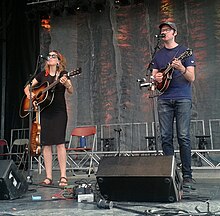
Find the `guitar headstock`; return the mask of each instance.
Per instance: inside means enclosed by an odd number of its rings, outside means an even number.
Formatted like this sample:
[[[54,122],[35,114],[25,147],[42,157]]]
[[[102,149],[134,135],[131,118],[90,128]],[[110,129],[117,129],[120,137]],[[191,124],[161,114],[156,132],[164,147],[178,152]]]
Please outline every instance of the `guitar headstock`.
[[[193,52],[191,51],[193,50],[188,48],[186,51],[181,54],[178,58],[178,60],[183,60],[183,59],[188,57],[192,55]]]
[[[82,71],[81,67],[79,68],[77,68],[72,71],[67,73],[67,76],[74,76],[78,75],[82,73]]]

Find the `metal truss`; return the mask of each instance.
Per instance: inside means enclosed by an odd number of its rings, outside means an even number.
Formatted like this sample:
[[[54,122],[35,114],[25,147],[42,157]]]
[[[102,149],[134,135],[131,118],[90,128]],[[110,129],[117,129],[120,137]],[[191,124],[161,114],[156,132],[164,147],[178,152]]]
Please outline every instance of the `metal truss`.
[[[110,156],[123,155],[127,156],[140,155],[138,156],[147,155],[155,155],[159,154],[162,155],[163,153],[161,149],[157,151],[149,148],[149,140],[145,140],[153,135],[152,130],[147,123],[123,123],[125,124],[120,124],[102,125],[98,134],[100,135],[101,141],[100,145],[95,149],[94,154],[94,158],[96,158],[95,166],[99,167],[98,166],[100,158],[106,156]],[[204,144],[203,149],[196,149],[192,148],[191,152],[192,164],[192,170],[220,170],[220,149],[213,149],[214,145],[219,139],[219,135],[220,119],[214,119],[209,121],[209,124],[211,141],[213,140],[216,142],[212,142],[210,147]],[[67,168],[73,170],[79,168],[78,162],[76,158],[80,159],[84,157],[89,152],[78,152],[69,154],[73,159],[72,161],[67,160]],[[118,146],[115,146],[115,149],[103,150],[103,138],[110,138],[115,137],[116,145],[119,140],[124,144],[125,148],[118,149]],[[28,133],[28,129],[12,129],[11,134],[11,144],[15,138],[26,138]],[[204,124],[203,120],[198,120],[192,123],[192,131],[195,136],[195,131],[200,134],[205,134]],[[175,151],[175,156],[179,162],[180,160],[180,156],[178,148]],[[117,137],[118,129],[122,129],[122,135],[118,141]],[[40,168],[44,169],[42,161],[37,164],[40,164]],[[148,148],[142,148],[141,143],[144,143]],[[199,138],[203,136],[203,135],[195,137],[194,135],[195,139]],[[53,168],[54,169],[58,168],[56,163]],[[132,146],[129,142],[133,143],[137,144]],[[195,145],[195,147],[199,147],[199,145]],[[80,169],[84,167],[81,165]]]
[[[216,150],[192,150],[191,152],[192,160],[197,160],[197,165],[193,165],[192,168],[194,170],[219,170],[220,168],[220,161],[214,163],[210,155],[211,153],[215,153],[220,154],[220,149]],[[95,163],[93,168],[96,170],[102,157],[115,156],[126,156],[130,157],[135,156],[150,156],[163,155],[162,151],[157,152],[153,150],[154,151],[121,151],[120,153],[117,151],[95,151],[93,152],[93,156],[95,159]],[[73,152],[68,154],[67,165],[67,170],[72,170],[74,173],[74,170],[84,170],[88,168],[88,164],[81,164],[81,160],[83,160],[79,158],[83,158],[89,154],[88,152]],[[175,150],[175,157],[179,159],[179,150]],[[53,166],[54,171],[55,170],[60,168],[59,167],[54,165]],[[68,159],[71,158],[71,160]]]
[[[48,3],[60,1],[61,0],[28,0],[27,3],[27,5],[33,5],[37,4]]]
[[[210,169],[220,169],[220,161],[215,161],[214,163],[211,155],[210,157],[211,153],[213,153],[220,154],[220,149],[215,149],[217,150],[191,150],[191,154],[192,160],[195,160],[195,156],[198,163],[197,167],[196,165],[192,165],[192,169],[201,169],[199,170],[205,169],[203,170]],[[158,151],[158,153],[154,150],[152,151],[122,151],[121,150],[120,155],[131,156],[140,155],[138,156],[149,155],[155,155],[160,154],[158,155],[163,155],[163,154],[162,150]],[[101,151],[99,152],[95,152],[93,153],[99,156],[99,158],[100,158],[104,156],[115,156],[119,154],[117,151],[113,151],[109,152],[110,151],[105,152]],[[180,152],[178,151],[180,150],[175,150],[175,156],[178,157]]]

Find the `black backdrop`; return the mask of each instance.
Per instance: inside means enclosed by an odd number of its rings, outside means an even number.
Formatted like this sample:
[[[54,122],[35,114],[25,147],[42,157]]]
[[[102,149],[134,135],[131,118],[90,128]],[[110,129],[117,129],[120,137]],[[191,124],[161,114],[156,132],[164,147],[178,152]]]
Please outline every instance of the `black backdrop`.
[[[33,73],[35,69],[35,65],[36,57],[39,52],[39,22],[30,22],[27,18],[25,13],[26,7],[26,1],[20,0],[22,1],[10,0],[8,1],[4,0],[0,2],[1,6],[1,19],[2,17],[2,10],[6,9],[6,23],[2,23],[1,30],[1,51],[3,46],[6,41],[6,56],[2,56],[2,51],[1,54],[1,60],[6,58],[6,87],[5,94],[6,98],[5,102],[5,134],[4,138],[10,142],[10,137],[11,129],[16,128],[22,128],[22,122],[18,114],[20,102],[23,95],[23,88],[29,76]],[[3,38],[3,27],[7,28],[6,29],[6,38]],[[1,94],[2,90],[3,81],[1,78]],[[1,75],[2,73],[2,67],[1,69]],[[1,103],[4,103],[2,100]]]
[[[58,49],[67,57],[69,70],[76,67],[82,67],[83,72],[81,76],[73,80],[75,91],[74,95],[67,97],[69,119],[67,135],[74,125],[95,124],[99,126],[103,124],[141,123],[148,122],[150,125],[153,120],[152,100],[148,98],[149,94],[147,89],[140,90],[136,79],[145,76],[147,67],[156,43],[154,35],[158,33],[158,26],[161,21],[170,20],[176,22],[178,29],[177,41],[181,44],[183,43],[193,49],[197,60],[196,79],[193,85],[193,120],[204,121],[206,133],[210,135],[210,120],[219,120],[220,91],[218,85],[220,78],[218,73],[220,37],[219,15],[220,2],[216,0],[210,1],[203,0],[199,1],[195,0],[183,1],[185,0],[143,1],[139,4],[134,4],[117,8],[113,5],[113,1],[106,1],[105,10],[100,13],[96,11],[84,12],[78,12],[74,15],[50,16],[50,29],[40,27],[40,21],[29,21],[25,15],[25,1],[7,1],[8,17],[9,21],[7,32],[7,76],[5,137],[9,139],[11,128],[20,128],[24,122],[18,116],[19,103],[23,94],[23,86],[26,82],[29,74],[34,72],[37,57],[39,53],[45,54],[51,49]],[[219,148],[219,128],[218,124],[211,129],[215,131],[215,148]],[[196,136],[197,127],[193,132]]]

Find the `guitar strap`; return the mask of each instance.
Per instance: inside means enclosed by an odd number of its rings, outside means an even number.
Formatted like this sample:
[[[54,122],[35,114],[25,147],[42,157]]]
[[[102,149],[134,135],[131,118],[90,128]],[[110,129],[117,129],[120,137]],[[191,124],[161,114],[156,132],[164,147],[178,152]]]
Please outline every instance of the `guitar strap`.
[[[179,54],[180,49],[182,46],[183,45],[179,45],[179,47],[175,54],[174,55],[171,61],[171,63],[173,59],[177,57],[176,56]]]

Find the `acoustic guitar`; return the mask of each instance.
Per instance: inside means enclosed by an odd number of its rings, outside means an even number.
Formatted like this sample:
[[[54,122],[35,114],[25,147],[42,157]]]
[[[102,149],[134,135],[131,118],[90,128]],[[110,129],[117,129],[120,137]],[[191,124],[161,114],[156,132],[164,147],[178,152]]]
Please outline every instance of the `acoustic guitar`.
[[[60,78],[57,79],[57,80],[50,84],[47,82],[42,83],[41,85],[33,88],[32,91],[35,95],[32,99],[32,103],[35,104],[37,103],[38,107],[40,104],[41,109],[40,112],[51,104],[54,98],[54,91],[48,91],[50,90],[54,87],[60,82]],[[28,99],[26,95],[24,95],[21,102],[19,114],[21,118],[28,116],[29,112],[30,103],[30,99]],[[74,70],[65,74],[67,76],[76,76],[80,74],[81,72],[81,68],[78,68]]]
[[[156,86],[157,90],[161,93],[164,93],[166,91],[170,84],[172,77],[174,69],[171,65],[172,64],[168,64],[168,66],[164,69],[163,69],[158,72],[162,72],[163,74],[163,78],[161,83],[158,83],[157,81]],[[181,54],[178,58],[175,59],[179,60],[182,60],[192,55],[192,49],[187,49],[186,51]]]

